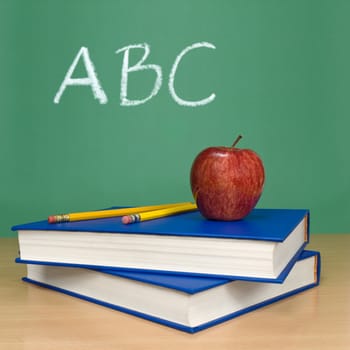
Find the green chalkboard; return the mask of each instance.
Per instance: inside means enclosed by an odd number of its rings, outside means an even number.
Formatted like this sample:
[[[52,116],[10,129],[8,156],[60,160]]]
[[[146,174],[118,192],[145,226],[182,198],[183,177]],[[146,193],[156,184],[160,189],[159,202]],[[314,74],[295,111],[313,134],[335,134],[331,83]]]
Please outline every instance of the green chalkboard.
[[[258,207],[295,208],[309,208],[311,212],[311,232],[350,232],[348,216],[350,209],[349,113],[350,43],[350,3],[346,1],[276,0],[206,0],[130,0],[126,1],[90,0],[59,1],[43,0],[0,0],[1,115],[0,142],[1,155],[0,235],[13,235],[9,229],[13,224],[44,219],[50,214],[90,210],[118,205],[139,205],[192,200],[189,182],[190,167],[195,156],[204,148],[215,145],[230,145],[238,134],[242,134],[241,147],[254,149],[263,159],[266,171],[266,185]]]

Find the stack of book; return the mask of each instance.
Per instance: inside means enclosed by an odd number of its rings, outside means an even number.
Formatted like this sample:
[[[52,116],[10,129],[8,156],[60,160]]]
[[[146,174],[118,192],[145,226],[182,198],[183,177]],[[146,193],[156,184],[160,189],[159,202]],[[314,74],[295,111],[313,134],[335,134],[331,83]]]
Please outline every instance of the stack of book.
[[[198,211],[194,211],[128,225],[123,224],[120,217],[52,224],[42,221],[15,226],[11,229],[18,231],[20,256],[15,261],[27,264],[27,276],[22,280],[76,297],[192,333],[196,332],[318,285],[320,276],[320,252],[303,250],[309,241],[309,211],[296,209],[254,209],[244,220],[230,222],[210,221],[202,217]]]

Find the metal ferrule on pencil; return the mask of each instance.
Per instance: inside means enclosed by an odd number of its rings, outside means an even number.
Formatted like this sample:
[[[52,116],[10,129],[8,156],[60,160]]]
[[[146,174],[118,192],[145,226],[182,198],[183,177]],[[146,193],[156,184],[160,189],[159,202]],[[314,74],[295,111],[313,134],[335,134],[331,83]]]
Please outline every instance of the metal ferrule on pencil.
[[[141,216],[138,214],[133,214],[129,215],[129,221],[130,219],[129,223],[133,223],[140,222],[141,220]]]
[[[56,223],[69,222],[70,220],[69,214],[61,214],[59,215],[54,215],[55,224]]]

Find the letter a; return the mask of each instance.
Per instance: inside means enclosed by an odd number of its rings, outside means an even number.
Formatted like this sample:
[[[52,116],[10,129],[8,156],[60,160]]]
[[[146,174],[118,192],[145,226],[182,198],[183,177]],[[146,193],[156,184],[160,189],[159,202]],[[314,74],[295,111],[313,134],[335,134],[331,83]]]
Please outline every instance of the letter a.
[[[160,66],[154,64],[142,65],[147,58],[150,52],[150,46],[146,43],[142,43],[144,44],[139,44],[127,46],[116,51],[117,54],[124,51],[124,55],[122,68],[121,85],[120,98],[122,106],[134,106],[142,104],[146,102],[156,95],[161,87],[162,81],[162,71]],[[128,76],[129,72],[143,71],[141,70],[151,69],[155,71],[157,75],[153,89],[149,96],[142,100],[130,100],[127,98],[128,82]],[[133,66],[129,68],[129,53],[130,49],[136,49],[144,49],[144,54],[140,61]]]
[[[54,103],[59,104],[61,97],[67,86],[91,86],[92,91],[95,98],[98,99],[101,104],[107,103],[107,97],[98,80],[96,75],[94,66],[89,56],[88,48],[82,47],[81,48],[74,60],[72,64],[69,68],[65,77],[54,99]],[[85,68],[87,73],[87,77],[83,78],[72,78],[73,73],[78,63],[81,56],[82,56]]]

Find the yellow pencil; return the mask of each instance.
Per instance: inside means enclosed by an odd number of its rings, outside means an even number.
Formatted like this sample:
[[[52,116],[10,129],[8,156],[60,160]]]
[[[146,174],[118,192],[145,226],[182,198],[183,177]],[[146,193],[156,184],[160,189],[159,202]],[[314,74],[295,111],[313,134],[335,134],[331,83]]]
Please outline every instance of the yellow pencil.
[[[125,224],[129,224],[138,222],[142,221],[151,220],[168,216],[184,212],[196,210],[197,208],[196,204],[190,203],[186,203],[186,204],[151,211],[144,212],[140,212],[136,214],[126,215],[122,217],[122,222]]]
[[[172,208],[185,205],[192,204],[189,202],[180,202],[182,203],[177,203],[157,205],[127,208],[115,209],[102,210],[96,211],[83,212],[71,213],[67,214],[53,215],[48,217],[48,223],[57,223],[75,221],[89,220],[96,219],[114,217],[118,216],[122,216],[150,211],[158,210],[166,208]]]

